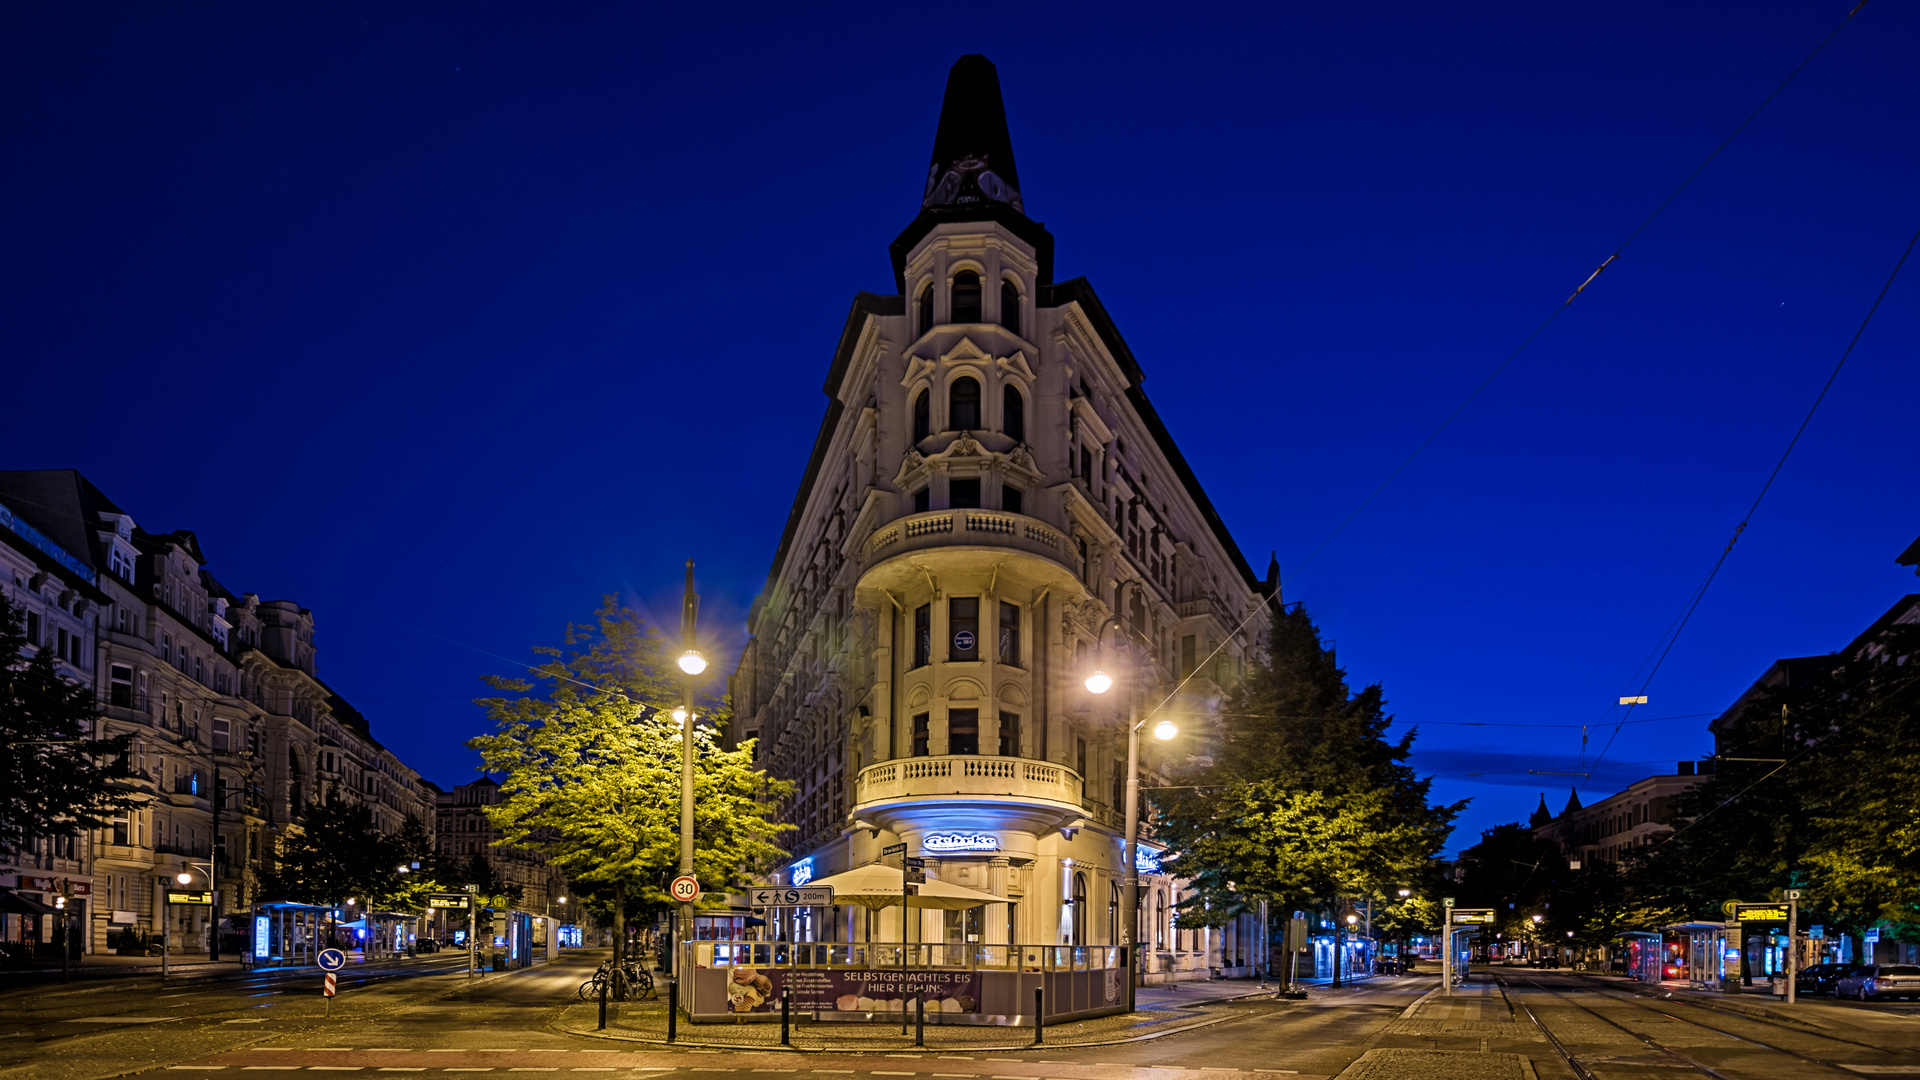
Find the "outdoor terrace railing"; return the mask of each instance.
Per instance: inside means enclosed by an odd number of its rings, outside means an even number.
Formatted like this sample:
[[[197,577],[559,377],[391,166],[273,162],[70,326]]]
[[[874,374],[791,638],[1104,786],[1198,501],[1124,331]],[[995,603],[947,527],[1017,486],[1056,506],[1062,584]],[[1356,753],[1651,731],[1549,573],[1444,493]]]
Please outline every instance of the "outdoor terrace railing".
[[[1082,779],[1073,770],[1047,762],[1021,758],[973,755],[902,758],[866,767],[856,777],[856,799],[862,804],[888,799],[961,795],[984,795],[1034,799],[1081,806]]]

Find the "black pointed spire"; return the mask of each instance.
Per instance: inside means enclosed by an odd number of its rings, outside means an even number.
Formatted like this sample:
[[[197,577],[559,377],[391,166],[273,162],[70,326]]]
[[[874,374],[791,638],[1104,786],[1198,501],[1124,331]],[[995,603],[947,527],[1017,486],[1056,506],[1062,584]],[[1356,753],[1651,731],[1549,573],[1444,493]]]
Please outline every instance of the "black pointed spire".
[[[1007,116],[996,68],[984,55],[963,55],[950,70],[918,215],[889,246],[898,290],[906,292],[904,269],[909,253],[940,224],[991,222],[1032,247],[1037,265],[1037,285],[1053,284],[1054,240],[1043,224],[1026,217],[1008,127]]]
[[[1552,821],[1554,816],[1547,804],[1543,793],[1541,793],[1539,804],[1531,816],[1529,824],[1533,828],[1538,828]]]
[[[1569,799],[1565,808],[1562,812],[1562,816],[1566,815],[1583,808],[1577,793],[1577,787],[1571,787]]]
[[[981,54],[962,56],[950,70],[923,197],[923,208],[985,201],[1002,203],[1024,213],[1003,99],[995,66]]]

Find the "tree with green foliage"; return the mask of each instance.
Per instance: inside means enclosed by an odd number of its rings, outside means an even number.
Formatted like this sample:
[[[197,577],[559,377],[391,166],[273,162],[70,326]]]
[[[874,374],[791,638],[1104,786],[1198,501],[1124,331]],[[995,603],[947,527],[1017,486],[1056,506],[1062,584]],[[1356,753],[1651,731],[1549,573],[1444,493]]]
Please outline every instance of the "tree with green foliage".
[[[1722,731],[1722,759],[1713,775],[1684,798],[1674,835],[1653,848],[1639,877],[1661,899],[1693,916],[1719,919],[1724,901],[1777,899],[1785,888],[1803,888],[1802,917],[1852,934],[1884,922],[1897,940],[1920,939],[1920,824],[1912,810],[1920,786],[1920,626],[1909,623],[1887,626],[1857,655],[1836,656],[1800,685],[1775,687],[1751,700],[1739,720]]]
[[[350,796],[335,792],[326,803],[309,806],[300,832],[287,838],[277,859],[259,873],[261,892],[272,899],[339,907],[351,898],[360,912],[376,910],[414,910],[424,905],[424,894],[434,887],[427,875],[399,871],[416,856],[400,836],[382,833],[370,807]]]
[[[606,596],[591,627],[568,626],[562,648],[539,646],[534,651],[547,659],[532,668],[530,678],[486,677],[487,684],[507,695],[478,701],[498,726],[495,733],[470,740],[490,772],[503,773],[499,802],[486,810],[504,843],[541,851],[588,895],[610,890],[617,952],[624,950],[629,897],[664,906],[672,902],[665,889],[678,868],[682,732],[671,711],[680,696],[680,678],[661,636],[631,609]],[[753,766],[752,743],[727,751],[715,738],[725,710],[711,710],[695,728],[695,872],[712,904],[770,870],[786,854],[774,841],[787,826],[772,821],[778,800],[791,793],[792,784],[773,781]]]
[[[25,610],[0,593],[0,853],[22,851],[32,838],[71,835],[110,824],[115,816],[145,803],[125,782],[131,735],[103,739],[91,738],[98,712],[91,689],[61,676],[51,649],[40,647],[30,659],[24,654],[31,645],[24,632]]]
[[[1154,835],[1175,853],[1180,874],[1192,881],[1192,891],[1181,903],[1180,926],[1217,925],[1266,901],[1273,912],[1336,905],[1347,899],[1396,897],[1398,888],[1426,882],[1462,804],[1429,805],[1430,779],[1418,778],[1408,764],[1414,733],[1389,741],[1383,689],[1376,683],[1355,693],[1306,611],[1298,605],[1274,610],[1266,657],[1250,657],[1248,676],[1230,695],[1211,727],[1194,735],[1205,748],[1176,779],[1193,789],[1155,793],[1152,804]]]

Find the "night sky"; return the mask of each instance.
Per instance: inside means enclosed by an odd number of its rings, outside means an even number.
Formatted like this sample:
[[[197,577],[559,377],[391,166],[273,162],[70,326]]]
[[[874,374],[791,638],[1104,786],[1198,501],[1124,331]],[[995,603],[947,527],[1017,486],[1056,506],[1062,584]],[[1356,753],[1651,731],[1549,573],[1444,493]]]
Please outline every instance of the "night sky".
[[[1453,844],[1566,795],[1571,772],[1594,771],[1585,800],[1711,749],[1704,726],[1777,657],[1835,651],[1918,582],[1893,559],[1920,531],[1912,474],[1920,449],[1920,266],[1894,288],[1633,718],[1595,768],[1621,696],[1714,562],[1920,222],[1920,7],[1873,1],[1571,308],[1347,527],[1334,529],[1841,20],[1855,0],[1788,3],[1188,6],[720,5],[12,4],[0,12],[0,468],[80,468],[149,530],[194,529],[223,584],[314,609],[321,675],[369,715],[377,736],[443,786],[473,777],[478,685],[617,591],[673,621],[683,559],[698,560],[705,628],[737,650],[826,404],[820,388],[854,291],[892,291],[886,246],[916,212],[948,65],[974,51],[999,65],[1027,209],[1058,237],[1057,279],[1089,276],[1147,372],[1144,386],[1257,570],[1277,550],[1288,599],[1307,603],[1357,683],[1381,680],[1441,798],[1474,798]]]

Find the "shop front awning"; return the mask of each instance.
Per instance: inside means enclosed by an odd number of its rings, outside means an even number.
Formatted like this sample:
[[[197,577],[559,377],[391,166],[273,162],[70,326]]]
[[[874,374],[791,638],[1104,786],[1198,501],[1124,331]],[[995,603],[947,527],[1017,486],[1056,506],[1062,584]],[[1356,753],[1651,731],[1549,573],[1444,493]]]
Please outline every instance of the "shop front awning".
[[[10,890],[0,889],[0,912],[21,915],[56,915],[61,914],[58,909],[27,896]]]

